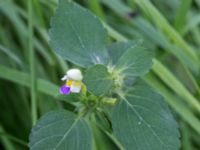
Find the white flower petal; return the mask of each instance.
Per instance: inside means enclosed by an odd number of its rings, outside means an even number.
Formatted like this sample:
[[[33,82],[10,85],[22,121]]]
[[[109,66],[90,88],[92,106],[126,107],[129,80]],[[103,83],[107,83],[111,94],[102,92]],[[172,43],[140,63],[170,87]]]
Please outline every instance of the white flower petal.
[[[71,92],[74,93],[80,93],[81,89],[81,86],[71,86],[70,89]]]
[[[71,69],[67,71],[67,75],[70,79],[75,80],[81,81],[83,78],[81,71],[78,69]]]
[[[66,75],[62,77],[61,80],[64,81],[68,79],[67,75]]]

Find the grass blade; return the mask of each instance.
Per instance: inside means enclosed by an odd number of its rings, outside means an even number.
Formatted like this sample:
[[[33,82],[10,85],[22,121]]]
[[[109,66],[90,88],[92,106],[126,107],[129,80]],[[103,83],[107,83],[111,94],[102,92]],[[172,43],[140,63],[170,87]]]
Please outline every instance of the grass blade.
[[[31,87],[30,80],[30,75],[26,73],[12,69],[8,67],[6,67],[2,65],[0,65],[0,78],[7,80],[11,82],[12,82],[25,86],[29,88]],[[56,85],[48,81],[46,81],[42,79],[37,79],[37,87],[38,91],[51,96],[55,97],[59,94],[58,91],[59,87]]]
[[[186,20],[186,16],[189,9],[191,5],[192,0],[182,0],[181,3],[181,4],[178,10],[177,11],[177,12],[174,25],[175,25],[175,28],[179,31],[183,28],[185,20]]]
[[[196,98],[189,92],[175,76],[163,65],[158,60],[154,59],[154,64],[152,69],[160,78],[162,80],[181,97],[189,104],[198,111],[200,112],[200,104]]]
[[[33,12],[32,8],[33,8],[32,4],[32,0],[28,0],[27,2],[28,2],[28,33],[29,33],[28,35],[29,39],[28,43],[29,47],[29,57],[30,73],[30,80],[31,88],[30,86],[31,100],[31,106],[32,120],[33,126],[36,122],[37,120],[37,109],[36,92],[36,82],[35,65],[35,60],[34,56],[35,57],[33,45],[33,17],[32,10]]]
[[[149,16],[150,16],[151,19],[168,37],[170,39],[178,46],[183,50],[186,56],[190,58],[191,62],[195,68],[194,69],[189,66],[187,66],[191,69],[193,69],[192,71],[195,73],[197,73],[199,69],[199,59],[196,53],[190,46],[168,22],[162,15],[154,6],[149,0],[135,0],[136,4]]]

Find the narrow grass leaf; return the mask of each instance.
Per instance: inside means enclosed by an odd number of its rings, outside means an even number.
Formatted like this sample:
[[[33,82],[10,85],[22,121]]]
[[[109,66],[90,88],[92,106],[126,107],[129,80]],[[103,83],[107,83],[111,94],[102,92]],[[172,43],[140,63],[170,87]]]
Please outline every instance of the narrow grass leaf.
[[[16,83],[20,85],[25,86],[29,88],[30,88],[30,76],[26,73],[13,69],[0,65],[0,78],[12,82]],[[58,95],[59,91],[59,87],[56,85],[48,81],[46,81],[42,79],[37,79],[37,87],[38,91],[39,91],[48,95],[55,97]]]
[[[192,95],[178,79],[165,67],[164,68],[163,64],[156,60],[154,60],[153,70],[160,78],[162,80],[172,89],[190,105],[194,108],[195,108],[196,111],[200,112],[200,104],[196,98]]]

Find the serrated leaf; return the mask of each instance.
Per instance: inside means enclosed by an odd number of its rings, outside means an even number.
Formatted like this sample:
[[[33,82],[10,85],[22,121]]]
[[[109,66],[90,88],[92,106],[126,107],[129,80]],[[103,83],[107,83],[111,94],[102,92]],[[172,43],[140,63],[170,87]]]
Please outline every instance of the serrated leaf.
[[[31,150],[50,150],[48,149],[57,150],[87,150],[91,150],[92,144],[92,140],[91,133],[90,129],[87,124],[83,119],[79,118],[76,117],[73,113],[66,111],[54,111],[56,112],[51,112],[47,114],[40,119],[36,125],[32,130],[30,137],[30,141],[29,145]]]
[[[52,20],[52,26],[50,30],[50,42],[54,50],[65,59],[73,63],[83,67],[87,67],[96,64],[108,64],[108,55],[105,47],[107,42],[107,32],[103,27],[100,21],[94,15],[84,8],[75,3],[68,0],[60,0],[55,15]]]
[[[108,52],[111,59],[111,61],[112,65],[116,65],[116,64],[121,56],[130,48],[132,48],[138,46],[142,44],[142,40],[136,40],[136,41],[120,42],[113,43],[107,46]]]
[[[105,94],[111,88],[113,84],[113,81],[111,75],[108,71],[107,67],[99,64],[100,65],[95,65],[88,69],[84,75],[84,77],[83,81],[87,87],[87,90],[97,96]]]
[[[145,84],[139,80],[132,88],[128,89],[127,88],[127,92],[124,97],[123,95],[121,100],[114,108],[112,114],[111,120],[114,134],[125,148],[125,149],[130,150],[178,150],[180,145],[179,140],[179,134],[177,124],[164,101],[162,97],[156,93],[150,88]]]
[[[116,65],[116,69],[120,71],[123,75],[133,77],[137,76],[141,76],[147,73],[151,67],[152,65],[153,53],[150,51],[142,47],[137,46],[129,49],[121,56]]]
[[[153,52],[144,48],[138,45],[142,44],[141,43],[141,41],[131,41],[133,42],[122,43],[124,42],[116,43],[108,47],[109,49],[109,53],[112,60],[112,65],[116,67],[114,68],[119,71],[122,75],[126,76],[131,77],[141,76],[148,72],[152,65],[153,53]]]

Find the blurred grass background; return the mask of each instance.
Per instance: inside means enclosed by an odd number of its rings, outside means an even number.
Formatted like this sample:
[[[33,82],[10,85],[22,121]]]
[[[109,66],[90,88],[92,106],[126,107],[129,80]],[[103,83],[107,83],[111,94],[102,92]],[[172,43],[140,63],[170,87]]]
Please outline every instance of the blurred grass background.
[[[91,10],[101,19],[108,31],[110,36],[110,41],[125,41],[133,39],[143,39],[143,45],[150,50],[155,51],[154,65],[151,72],[146,76],[143,79],[164,96],[166,101],[171,108],[179,124],[181,135],[181,150],[200,150],[200,75],[199,71],[200,65],[200,0],[101,0],[77,0],[78,3]],[[56,8],[57,0],[0,0],[0,149],[11,150],[19,150],[28,149],[27,144],[30,130],[36,119],[48,111],[65,107],[72,109],[70,104],[65,105],[57,99],[58,87],[61,83],[60,78],[71,65],[53,52],[48,43],[48,30],[50,27],[50,20]],[[107,148],[99,148],[100,150]]]

